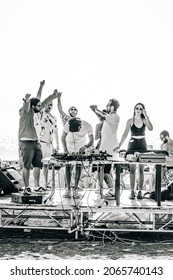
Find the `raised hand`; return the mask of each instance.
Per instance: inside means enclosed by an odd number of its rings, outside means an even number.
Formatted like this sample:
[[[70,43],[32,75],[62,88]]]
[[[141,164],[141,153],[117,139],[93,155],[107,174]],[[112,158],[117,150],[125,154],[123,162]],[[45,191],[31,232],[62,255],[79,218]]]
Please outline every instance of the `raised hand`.
[[[145,118],[147,117],[147,113],[145,109],[144,108],[142,112]]]
[[[53,93],[56,99],[60,94],[61,96],[62,92],[59,92],[56,88]]]
[[[58,98],[58,92],[56,88],[53,93],[56,99],[57,96]]]
[[[40,86],[42,86],[42,88],[45,84],[45,80],[44,80],[40,82]]]
[[[25,96],[25,100],[26,102],[29,101],[31,94],[28,94],[28,92]]]
[[[60,100],[62,93],[62,92],[58,92],[58,97]]]
[[[90,106],[91,110],[95,112],[96,108],[97,110],[97,105],[92,105]]]

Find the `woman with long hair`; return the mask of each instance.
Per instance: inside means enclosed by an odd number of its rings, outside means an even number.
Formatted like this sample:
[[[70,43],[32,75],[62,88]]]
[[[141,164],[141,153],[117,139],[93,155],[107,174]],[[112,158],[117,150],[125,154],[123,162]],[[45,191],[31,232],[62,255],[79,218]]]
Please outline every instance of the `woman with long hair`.
[[[129,131],[131,132],[131,137],[129,141],[127,150],[127,154],[133,154],[136,152],[145,152],[147,149],[147,145],[145,137],[145,134],[146,126],[150,131],[153,130],[153,126],[147,114],[145,107],[143,103],[140,102],[135,105],[134,110],[133,117],[127,120],[126,127],[119,144],[119,148],[121,147],[128,135]],[[130,182],[131,192],[129,198],[131,199],[135,199],[135,193],[136,171],[136,165],[134,164],[130,164]],[[144,167],[143,165],[139,165],[139,171],[138,190],[137,199],[142,199],[142,189],[144,181]]]

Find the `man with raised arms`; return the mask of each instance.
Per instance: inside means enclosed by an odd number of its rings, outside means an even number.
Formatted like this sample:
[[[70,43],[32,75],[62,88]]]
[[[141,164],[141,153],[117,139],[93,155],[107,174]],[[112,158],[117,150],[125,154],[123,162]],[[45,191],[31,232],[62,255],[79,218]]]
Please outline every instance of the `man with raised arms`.
[[[20,150],[22,158],[22,173],[24,181],[26,194],[31,192],[31,189],[29,187],[29,182],[31,163],[33,167],[34,179],[34,189],[39,188],[40,170],[42,167],[42,155],[41,146],[38,140],[38,137],[34,123],[34,114],[39,112],[49,104],[53,101],[52,100],[58,97],[58,91],[54,90],[53,94],[49,95],[42,103],[38,98],[30,98],[31,94],[26,94],[23,100],[23,105],[19,112],[20,113],[19,126],[19,134]]]

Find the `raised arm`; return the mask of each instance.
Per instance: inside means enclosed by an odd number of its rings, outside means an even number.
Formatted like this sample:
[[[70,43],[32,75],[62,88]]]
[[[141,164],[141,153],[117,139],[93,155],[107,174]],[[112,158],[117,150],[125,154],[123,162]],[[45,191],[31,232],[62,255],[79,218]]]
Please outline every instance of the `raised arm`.
[[[66,115],[62,108],[61,98],[62,92],[60,92],[58,93],[57,102],[57,107],[59,112],[61,116],[62,119],[65,115]]]
[[[40,84],[37,94],[36,99],[37,97],[40,101],[41,100],[42,92],[43,87],[45,83],[45,80],[44,80],[40,82]]]
[[[26,94],[24,98],[23,99],[24,103],[23,101],[23,105],[22,109],[27,112],[29,112],[31,104],[30,106],[30,98],[31,94]]]
[[[97,105],[91,105],[90,107],[91,109],[96,115],[99,119],[101,121],[105,120],[105,114],[97,108]]]
[[[153,126],[147,114],[146,109],[142,109],[144,110],[142,112],[145,118],[144,121],[145,119],[145,123],[148,129],[151,131],[153,130]]]
[[[57,98],[59,93],[56,88],[53,93],[54,94],[49,95],[42,103],[41,101],[41,109],[45,108],[48,104],[56,98]]]

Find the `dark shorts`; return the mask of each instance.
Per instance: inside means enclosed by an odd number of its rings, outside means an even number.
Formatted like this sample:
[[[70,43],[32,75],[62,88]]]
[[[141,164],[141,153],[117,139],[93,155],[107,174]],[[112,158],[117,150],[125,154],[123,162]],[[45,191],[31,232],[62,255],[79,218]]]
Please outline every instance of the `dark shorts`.
[[[111,168],[112,165],[110,164],[105,164],[104,167],[104,173],[109,174],[110,174]],[[98,167],[99,168],[94,170],[94,171],[98,170],[99,173],[100,171],[100,167],[103,165],[99,165]],[[94,167],[96,168],[96,166]]]
[[[145,152],[147,149],[147,145],[146,140],[145,138],[139,139],[131,138],[128,144],[127,153],[128,155],[131,151],[132,153],[137,152]]]
[[[98,168],[96,164],[93,164],[92,167],[92,172],[94,172],[98,170]]]
[[[20,147],[23,164],[26,169],[30,169],[32,163],[33,167],[43,168],[41,167],[43,166],[42,159],[43,158],[42,155],[41,146],[39,142],[37,141],[20,141]]]

